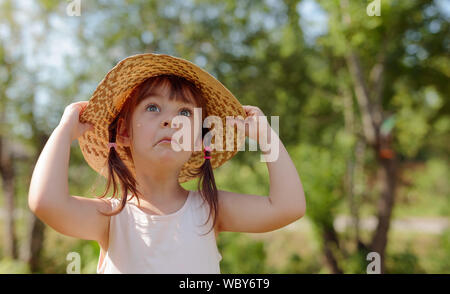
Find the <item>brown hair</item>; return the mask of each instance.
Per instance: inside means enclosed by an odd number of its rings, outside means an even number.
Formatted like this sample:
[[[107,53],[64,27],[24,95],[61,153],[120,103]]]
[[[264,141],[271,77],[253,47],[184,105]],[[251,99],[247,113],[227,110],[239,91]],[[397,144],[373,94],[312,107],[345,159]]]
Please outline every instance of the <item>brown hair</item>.
[[[154,94],[158,86],[169,87],[170,92],[169,99],[193,104],[202,108],[202,116],[207,117],[206,103],[201,91],[191,82],[182,77],[170,74],[164,74],[148,78],[134,88],[127,100],[124,103],[120,112],[110,124],[108,128],[109,132],[109,142],[116,142],[116,137],[119,121],[123,120],[129,135],[132,131],[131,117],[135,108],[146,96]],[[113,185],[113,198],[115,198],[118,191],[118,181],[122,188],[122,195],[121,204],[116,210],[109,213],[99,212],[105,215],[110,216],[115,215],[122,211],[126,204],[127,200],[128,190],[132,193],[131,199],[137,195],[143,195],[136,189],[136,179],[135,179],[114,148],[110,148],[107,162],[109,173],[105,192],[97,198],[104,198]],[[212,227],[208,233],[213,229],[216,223],[218,211],[218,194],[212,167],[209,159],[205,159],[204,163],[193,174],[199,175],[199,179],[197,188],[204,200],[209,204],[210,212],[205,224],[208,222],[212,214],[214,214],[214,218]],[[132,155],[129,147],[125,147],[126,153],[130,160],[132,160]],[[202,127],[202,140],[210,129]],[[207,150],[205,156],[211,155]],[[139,204],[139,196],[137,200]]]

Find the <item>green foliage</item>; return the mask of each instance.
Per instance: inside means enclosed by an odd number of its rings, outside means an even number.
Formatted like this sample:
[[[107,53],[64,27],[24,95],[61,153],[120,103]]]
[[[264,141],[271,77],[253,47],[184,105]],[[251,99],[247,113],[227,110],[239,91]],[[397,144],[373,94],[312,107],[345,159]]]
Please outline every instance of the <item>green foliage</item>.
[[[395,210],[395,217],[406,217],[411,215],[420,216],[440,216],[445,217],[450,215],[450,188],[448,184],[448,180],[450,176],[450,172],[448,163],[444,161],[436,159],[430,159],[424,164],[417,164],[405,169],[402,173],[402,178],[404,185],[399,188],[397,201],[399,205]]]
[[[303,183],[307,205],[307,216],[314,222],[320,226],[331,226],[334,218],[334,212],[342,199],[342,178],[345,171],[345,164],[343,156],[338,155],[340,151],[336,149],[330,149],[304,144],[300,144],[297,148],[292,149],[291,153]]]
[[[319,273],[322,267],[322,266],[316,255],[312,254],[310,255],[306,255],[302,256],[297,253],[291,253],[289,257],[283,266],[275,271],[274,273],[287,274],[302,274]]]
[[[42,268],[38,269],[40,273],[67,273],[67,267],[73,260],[67,260],[67,257],[70,252],[77,252],[80,256],[80,273],[85,273],[92,274],[96,273],[96,269],[100,251],[99,244],[95,241],[91,241],[71,238],[52,231],[45,240],[44,251],[42,255]]]
[[[397,150],[407,157],[412,158],[416,156],[426,142],[425,136],[429,134],[432,126],[428,122],[435,113],[437,109],[438,105],[442,105],[442,99],[436,91],[430,88],[417,92],[413,92],[409,89],[407,89],[408,85],[397,85],[398,90],[397,94],[393,97],[392,104],[397,108],[395,130],[397,137]],[[426,98],[428,97],[435,97],[433,98]]]
[[[19,260],[15,260],[8,258],[2,258],[0,261],[0,274],[27,274],[31,273],[30,271],[27,263]]]
[[[345,259],[345,262],[340,263],[342,264],[344,268],[344,272],[348,274],[365,274],[367,273],[367,269],[368,261],[366,260],[367,254],[368,252],[361,250],[357,250],[359,251],[356,251]]]
[[[438,245],[440,249],[436,252],[437,251],[433,251],[434,264],[436,268],[436,273],[441,273],[450,274],[450,229],[447,229],[441,236]]]
[[[95,241],[80,240],[76,245],[73,250],[75,252],[79,252],[81,259],[81,265],[80,274],[95,274],[98,262],[100,252],[100,248],[97,242]]]
[[[263,241],[254,241],[238,233],[225,232],[220,235],[218,246],[223,258],[221,262],[221,273],[246,274],[259,274],[270,273],[270,272],[265,263],[266,259],[266,254]]]
[[[404,251],[400,252],[391,253],[386,259],[386,273],[393,274],[412,274],[412,273],[416,274],[425,273],[424,269],[420,265],[418,256],[414,252],[411,243],[408,243],[406,248]]]

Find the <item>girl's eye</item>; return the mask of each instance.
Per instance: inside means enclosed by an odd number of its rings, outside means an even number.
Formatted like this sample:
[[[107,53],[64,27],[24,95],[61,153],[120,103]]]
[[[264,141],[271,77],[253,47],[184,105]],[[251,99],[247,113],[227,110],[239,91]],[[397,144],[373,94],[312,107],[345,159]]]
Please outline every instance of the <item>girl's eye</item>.
[[[150,105],[147,105],[146,109],[153,108],[151,107],[157,108],[157,106],[153,104],[148,104]]]
[[[190,109],[186,108],[183,109],[179,112],[183,112],[183,111],[187,113],[186,117],[187,116],[191,116],[192,115],[192,111]],[[154,104],[151,104],[147,105],[145,109],[148,110],[146,109],[158,109],[158,107]],[[151,111],[153,110],[149,110]]]
[[[181,110],[182,113],[184,111],[189,114],[186,116],[191,116],[192,114],[192,113],[189,109],[185,108],[186,109]]]

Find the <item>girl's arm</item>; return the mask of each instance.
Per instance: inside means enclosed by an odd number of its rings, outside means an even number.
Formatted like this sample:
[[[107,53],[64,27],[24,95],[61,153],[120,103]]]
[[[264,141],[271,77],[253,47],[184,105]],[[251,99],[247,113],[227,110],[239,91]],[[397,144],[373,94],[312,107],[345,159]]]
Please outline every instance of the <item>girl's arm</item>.
[[[264,116],[260,110],[256,107],[250,106],[244,106],[244,108],[251,117],[246,119],[249,126],[249,130],[246,129],[246,135],[253,139],[257,139],[260,146],[267,142],[264,134],[270,131],[270,140],[273,153],[275,147],[279,151],[274,153],[276,158],[274,161],[267,161],[267,165],[270,178],[270,188],[269,197],[247,194],[241,194],[224,191],[218,191],[219,204],[218,231],[226,231],[260,233],[271,231],[285,226],[297,220],[305,215],[306,207],[304,192],[301,181],[294,164],[289,155],[285,147],[274,130],[272,130],[268,124],[262,128],[263,132],[260,134],[251,132],[250,129],[257,130],[255,120],[256,116]],[[239,127],[245,127],[243,121],[235,120]],[[264,152],[267,159],[271,158],[270,152]],[[259,122],[267,123],[267,119]]]
[[[80,136],[92,127],[87,124],[80,124],[79,119],[80,110],[87,102],[82,101],[69,105],[66,109],[60,123],[54,130],[43,149],[34,168],[30,185],[28,197],[28,204],[32,212],[45,223],[61,233],[73,237],[90,240],[95,240],[104,244],[107,236],[107,230],[109,223],[109,218],[99,213],[96,209],[106,212],[110,210],[110,206],[106,200],[81,197],[69,195],[68,180],[68,170],[70,154],[70,146],[72,141]]]

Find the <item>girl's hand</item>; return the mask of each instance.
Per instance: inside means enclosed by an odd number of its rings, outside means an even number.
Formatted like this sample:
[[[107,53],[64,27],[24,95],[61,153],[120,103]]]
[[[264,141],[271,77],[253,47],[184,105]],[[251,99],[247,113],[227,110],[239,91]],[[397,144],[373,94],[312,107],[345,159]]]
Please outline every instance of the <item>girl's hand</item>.
[[[268,132],[271,128],[268,123],[267,118],[264,114],[258,107],[249,105],[243,105],[244,110],[247,116],[244,120],[236,118],[232,118],[230,122],[236,122],[237,126],[244,128],[244,122],[245,124],[245,136],[258,142],[258,144],[262,145],[267,142]]]
[[[59,125],[63,126],[68,128],[71,135],[71,141],[72,141],[78,138],[82,135],[87,131],[92,131],[94,128],[93,124],[89,123],[82,123],[78,120],[80,115],[87,105],[89,101],[79,101],[81,102],[76,102],[68,105],[65,109]]]

